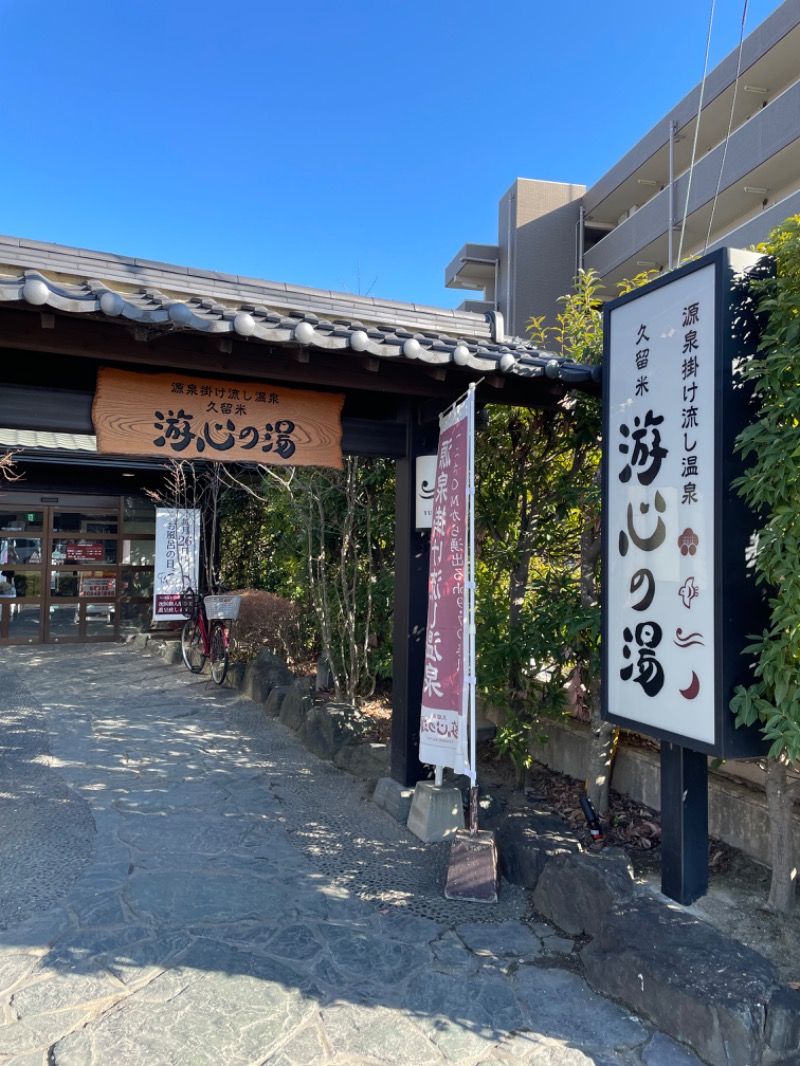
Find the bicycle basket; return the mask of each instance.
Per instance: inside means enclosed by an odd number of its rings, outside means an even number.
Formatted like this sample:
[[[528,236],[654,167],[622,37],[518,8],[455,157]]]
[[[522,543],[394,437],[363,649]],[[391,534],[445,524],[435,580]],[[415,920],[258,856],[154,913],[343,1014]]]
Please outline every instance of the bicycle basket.
[[[199,603],[197,595],[194,590],[189,588],[184,590],[181,594],[180,598],[181,610],[182,615],[190,619],[196,618]]]
[[[241,597],[237,595],[210,595],[205,597],[204,602],[208,619],[223,620],[233,620],[238,619]]]

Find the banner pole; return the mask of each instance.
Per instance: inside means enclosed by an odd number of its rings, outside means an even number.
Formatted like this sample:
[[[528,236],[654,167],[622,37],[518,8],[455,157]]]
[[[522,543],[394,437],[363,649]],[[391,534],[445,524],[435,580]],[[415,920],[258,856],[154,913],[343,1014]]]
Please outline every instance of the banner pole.
[[[439,417],[440,421],[446,417],[450,412],[467,398],[472,393],[474,396],[474,392],[479,385],[485,380],[485,375],[475,382],[470,383],[468,389],[463,393],[446,408],[440,413]]]
[[[475,548],[475,397],[476,383],[469,386],[468,428],[467,499],[468,523],[468,551],[466,580],[467,588],[467,674],[470,747],[470,776],[472,788],[476,786],[476,653],[475,641],[476,617]],[[471,823],[471,832],[475,828]]]

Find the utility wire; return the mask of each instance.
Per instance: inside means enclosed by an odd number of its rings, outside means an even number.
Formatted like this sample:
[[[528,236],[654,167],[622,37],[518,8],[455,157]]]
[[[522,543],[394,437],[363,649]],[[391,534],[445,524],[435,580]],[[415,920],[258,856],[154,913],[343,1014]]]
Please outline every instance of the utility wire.
[[[708,248],[715,211],[720,189],[734,117],[734,111],[737,95],[740,76],[743,50],[743,44],[748,4],[748,0],[744,0],[738,49],[736,75],[733,87],[728,128],[724,143],[723,152],[716,185],[704,248],[704,255]]]
[[[715,0],[711,0],[711,4],[703,76],[701,82],[691,160],[689,170],[684,211],[682,219],[677,261],[677,266],[681,263],[683,246],[693,173],[699,137],[700,122],[703,105],[709,57],[711,36],[715,5]]]

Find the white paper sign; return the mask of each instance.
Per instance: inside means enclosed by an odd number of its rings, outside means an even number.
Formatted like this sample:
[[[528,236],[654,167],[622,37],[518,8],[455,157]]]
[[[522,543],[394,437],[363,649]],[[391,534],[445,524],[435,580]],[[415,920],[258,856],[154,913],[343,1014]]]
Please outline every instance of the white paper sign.
[[[156,509],[155,577],[153,613],[153,621],[180,619],[186,617],[181,610],[181,593],[187,588],[198,589],[200,533],[200,511],[193,509],[171,509]]]

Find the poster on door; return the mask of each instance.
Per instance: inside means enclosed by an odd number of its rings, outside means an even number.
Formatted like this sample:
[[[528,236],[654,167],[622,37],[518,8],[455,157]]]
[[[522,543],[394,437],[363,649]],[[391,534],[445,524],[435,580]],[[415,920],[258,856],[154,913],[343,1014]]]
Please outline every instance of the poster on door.
[[[181,608],[181,595],[188,587],[197,590],[199,575],[200,513],[197,509],[169,509],[156,509],[155,575],[153,613],[153,621],[176,620],[185,618]]]

